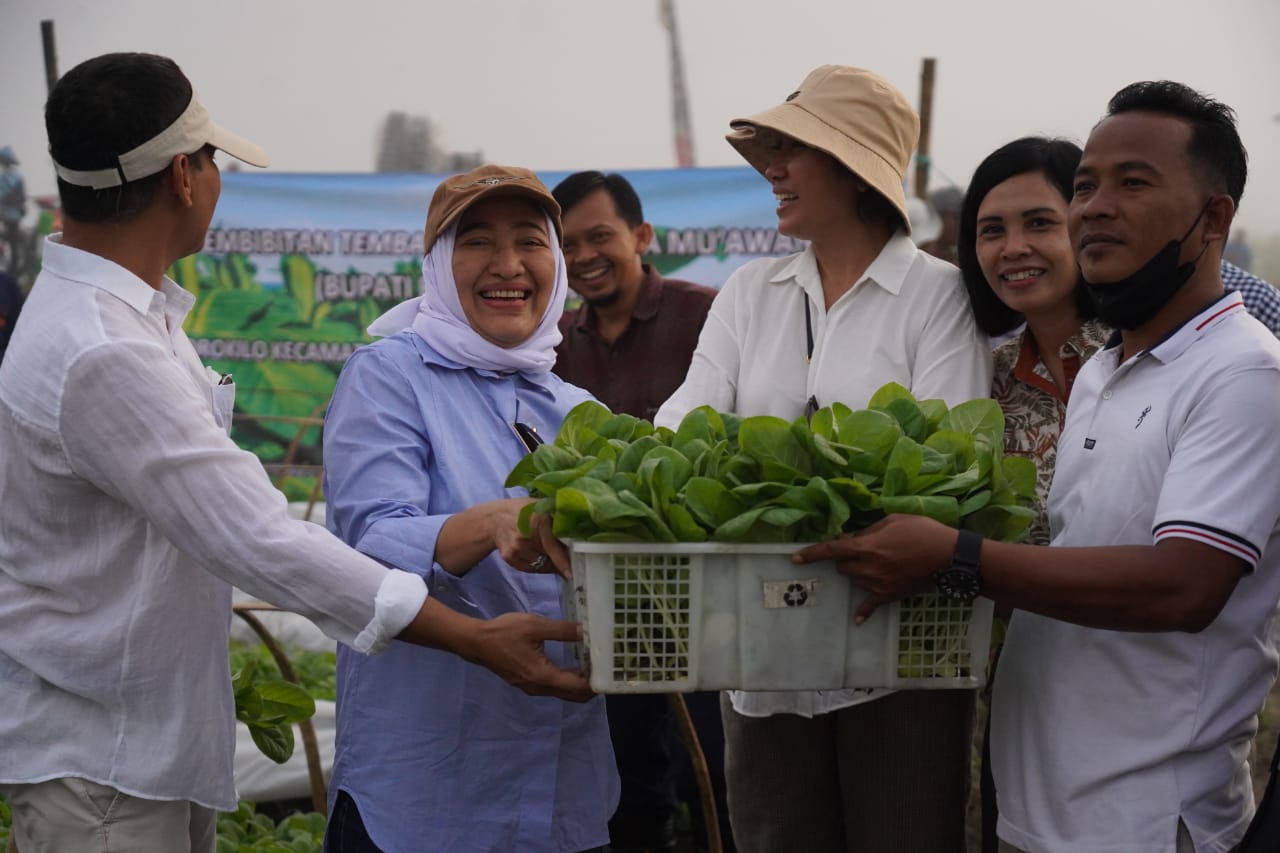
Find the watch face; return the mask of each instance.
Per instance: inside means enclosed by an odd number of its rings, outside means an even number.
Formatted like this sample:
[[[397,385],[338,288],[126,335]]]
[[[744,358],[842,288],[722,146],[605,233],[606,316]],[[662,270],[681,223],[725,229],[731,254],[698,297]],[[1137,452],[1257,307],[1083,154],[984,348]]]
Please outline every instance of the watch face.
[[[973,601],[980,593],[982,585],[980,576],[973,568],[951,566],[939,573],[936,580],[937,587],[942,594],[953,601],[968,603]]]

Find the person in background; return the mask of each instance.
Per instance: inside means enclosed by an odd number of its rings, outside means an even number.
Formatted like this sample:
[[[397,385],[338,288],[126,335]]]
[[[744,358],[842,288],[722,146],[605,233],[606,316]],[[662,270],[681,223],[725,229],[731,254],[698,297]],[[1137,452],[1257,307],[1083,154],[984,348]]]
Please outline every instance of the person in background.
[[[20,275],[26,261],[22,253],[21,222],[25,214],[27,196],[23,179],[17,168],[19,162],[11,146],[0,147],[0,237],[9,247],[8,272],[15,276]]]
[[[956,268],[919,250],[912,242],[902,179],[918,140],[919,119],[902,94],[870,70],[830,65],[815,69],[782,104],[750,118],[733,120],[727,139],[768,181],[777,200],[778,231],[810,242],[800,254],[751,261],[732,274],[713,304],[686,379],[657,414],[656,423],[671,428],[700,404],[746,416],[767,414],[793,421],[815,407],[839,403],[861,409],[884,383],[899,382],[919,398],[941,398],[951,405],[990,393],[990,349],[975,325]],[[974,690],[884,691],[832,690],[726,694],[722,701],[730,814],[736,843],[742,851],[935,851],[947,853],[963,848]]]
[[[796,562],[829,559],[869,593],[857,618],[951,573],[967,573],[973,590],[1014,611],[995,680],[991,732],[1000,849],[1003,853],[1114,850],[1154,853],[1233,850],[1245,833],[1253,808],[1248,756],[1260,709],[1276,675],[1280,649],[1272,627],[1280,589],[1280,479],[1257,475],[1280,467],[1280,342],[1222,287],[1221,252],[1246,183],[1246,156],[1230,108],[1181,84],[1161,81],[1135,83],[1117,92],[1084,147],[1067,212],[1073,252],[1097,316],[1118,331],[1080,370],[1071,393],[1048,502],[1052,547],[994,542],[915,516],[891,515],[861,533],[802,550]]]
[[[17,279],[5,272],[0,271],[0,361],[2,361],[14,328],[19,316],[24,299],[22,292]]]
[[[929,203],[940,219],[941,225],[940,233],[930,241],[921,246],[924,250],[935,256],[952,263],[957,263],[958,257],[959,224],[964,191],[957,187],[949,186],[932,191],[929,195]]]
[[[653,239],[653,227],[644,220],[641,202],[631,184],[621,175],[587,171],[568,176],[552,190],[563,211],[565,226],[565,252],[570,287],[583,298],[578,310],[564,313],[559,325],[564,340],[556,347],[555,373],[566,381],[587,389],[610,409],[650,420],[683,380],[708,311],[717,291],[711,288],[662,276],[642,259]]]
[[[542,182],[527,169],[489,164],[442,181],[431,198],[424,232],[423,295],[394,307],[370,326],[370,333],[384,338],[353,353],[342,369],[326,417],[323,443],[328,527],[366,556],[424,578],[432,599],[482,620],[530,614],[561,618],[562,580],[553,574],[529,574],[548,567],[546,552],[517,534],[517,517],[528,495],[503,487],[508,474],[542,437],[553,439],[569,409],[591,396],[552,374],[560,315],[568,290],[565,259],[560,247],[560,207]],[[452,655],[400,645],[373,659],[339,647],[336,746],[326,850],[337,853],[420,851],[566,853],[601,848],[608,843],[608,820],[617,805],[619,786],[603,698],[580,704],[526,695],[479,665]],[[549,649],[551,660],[568,667],[571,647]]]
[[[44,114],[66,227],[45,244],[44,261],[0,368],[0,698],[0,795],[12,809],[14,839],[23,852],[101,853],[108,830],[113,850],[213,852],[217,811],[235,810],[233,697],[227,655],[232,586],[308,617],[328,634],[363,654],[420,643],[481,664],[528,690],[587,700],[591,691],[580,674],[554,667],[543,653],[543,640],[574,640],[580,626],[525,614],[487,620],[451,609],[429,596],[421,577],[381,565],[312,524],[292,519],[258,459],[229,439],[235,385],[202,365],[181,325],[196,300],[164,274],[171,264],[201,248],[222,187],[214,152],[222,151],[255,166],[267,166],[266,152],[215,124],[174,61],[150,54],[117,53],[92,58],[65,73],[51,91]],[[555,540],[517,542],[522,550]]]
[[[582,297],[582,306],[561,316],[559,327],[564,339],[556,348],[555,373],[568,382],[586,389],[609,409],[650,420],[684,378],[716,290],[661,275],[642,259],[653,239],[653,228],[644,218],[641,202],[632,185],[621,175],[582,170],[565,178],[552,191],[563,212],[565,256],[570,287]],[[672,850],[677,842],[674,826],[682,746],[670,698],[663,695],[606,695],[610,730],[622,785],[619,807],[609,824],[612,852]],[[697,727],[719,799],[723,800],[723,736],[716,693],[691,693],[682,697]],[[722,836],[732,850],[726,812]]]
[[[959,266],[978,326],[993,339],[1019,332],[994,350],[992,396],[1000,405],[1005,417],[1005,452],[1030,457],[1038,465],[1037,514],[1026,541],[1046,546],[1051,538],[1044,504],[1053,475],[1056,447],[1072,386],[1081,366],[1105,343],[1112,330],[1095,318],[1096,312],[1082,284],[1067,228],[1067,210],[1082,149],[1068,140],[1026,137],[1002,146],[982,161],[970,182],[960,213],[958,253]]]
[[[1244,270],[1252,268],[1253,258],[1252,250],[1247,241],[1247,237],[1243,229],[1237,228],[1229,238],[1224,253],[1223,261]]]
[[[1280,338],[1280,293],[1274,285],[1224,259],[1220,266],[1221,274],[1224,286],[1227,290],[1240,292],[1247,311],[1266,326],[1275,335]]]

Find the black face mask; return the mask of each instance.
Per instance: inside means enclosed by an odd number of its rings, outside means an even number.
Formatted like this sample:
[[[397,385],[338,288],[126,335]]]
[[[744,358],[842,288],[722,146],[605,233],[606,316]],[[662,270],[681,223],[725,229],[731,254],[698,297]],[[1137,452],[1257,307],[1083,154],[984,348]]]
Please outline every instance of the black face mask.
[[[1082,277],[1083,284],[1100,320],[1110,326],[1124,330],[1133,330],[1150,321],[1173,297],[1191,276],[1207,245],[1194,259],[1182,265],[1178,263],[1183,243],[1195,229],[1212,199],[1202,209],[1182,239],[1171,241],[1148,262],[1128,276],[1113,283],[1099,284],[1090,283]]]

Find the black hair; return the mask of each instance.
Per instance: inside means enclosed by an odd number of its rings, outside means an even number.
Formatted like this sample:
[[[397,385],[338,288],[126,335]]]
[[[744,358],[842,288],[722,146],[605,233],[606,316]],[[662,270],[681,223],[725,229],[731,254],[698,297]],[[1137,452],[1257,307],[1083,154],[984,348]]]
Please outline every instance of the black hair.
[[[143,53],[111,53],[85,61],[64,74],[53,87],[45,107],[45,122],[52,159],[66,168],[85,171],[118,168],[118,157],[156,136],[180,116],[192,99],[192,85],[177,65],[169,58]],[[103,190],[73,185],[59,178],[57,183],[63,212],[69,219],[87,223],[125,222],[137,216],[150,204],[163,179],[164,171]],[[195,169],[204,165],[201,156],[191,157]]]
[[[1191,160],[1205,181],[1214,189],[1229,194],[1238,210],[1247,178],[1247,153],[1238,133],[1235,112],[1230,107],[1183,84],[1167,80],[1137,82],[1123,88],[1112,97],[1108,105],[1108,117],[1135,111],[1153,112],[1185,119],[1191,124],[1192,132],[1188,150]]]
[[[605,174],[598,171],[582,171],[570,175],[558,183],[552,191],[553,196],[561,208],[562,214],[566,214],[588,195],[598,189],[604,188],[613,199],[619,216],[632,228],[637,228],[645,222],[640,200],[631,184],[622,176],[615,173]]]
[[[857,194],[855,209],[860,220],[864,223],[870,225],[883,225],[892,230],[906,225],[906,221],[901,211],[876,189],[868,185],[867,190]]]
[[[1072,141],[1033,136],[1018,139],[999,148],[987,156],[976,169],[964,197],[960,215],[957,250],[959,266],[977,324],[986,333],[993,336],[1010,332],[1023,321],[1022,315],[1008,306],[996,296],[979,265],[976,248],[978,211],[985,197],[998,185],[1022,174],[1039,173],[1069,202],[1073,193],[1074,177],[1082,155],[1081,148]],[[1094,318],[1096,311],[1083,288],[1078,275],[1074,291],[1077,313],[1082,320]]]

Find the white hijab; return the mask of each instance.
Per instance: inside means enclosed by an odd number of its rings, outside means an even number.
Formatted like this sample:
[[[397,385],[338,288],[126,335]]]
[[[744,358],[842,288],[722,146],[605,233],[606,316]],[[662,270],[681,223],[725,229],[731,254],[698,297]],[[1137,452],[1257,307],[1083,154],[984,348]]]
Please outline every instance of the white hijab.
[[[502,347],[487,340],[474,330],[463,311],[452,269],[452,261],[458,224],[457,220],[440,234],[422,262],[423,294],[396,305],[375,320],[368,328],[368,334],[377,337],[386,337],[411,328],[436,351],[453,361],[472,368],[499,371],[549,372],[555,361],[555,347],[562,339],[558,324],[568,292],[567,275],[564,256],[559,244],[553,220],[548,216],[545,223],[556,261],[555,282],[539,325],[528,339],[510,348]]]

